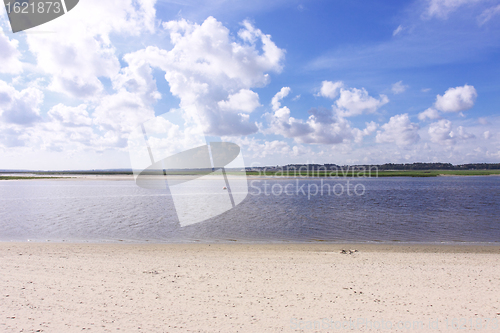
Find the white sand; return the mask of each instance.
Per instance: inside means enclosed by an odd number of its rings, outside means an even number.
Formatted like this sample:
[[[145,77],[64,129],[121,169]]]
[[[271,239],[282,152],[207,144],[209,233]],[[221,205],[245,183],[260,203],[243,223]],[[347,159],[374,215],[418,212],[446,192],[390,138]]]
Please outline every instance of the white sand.
[[[483,332],[499,332],[491,325],[500,325],[500,247],[490,247],[354,245],[305,244],[299,245],[157,245],[0,243],[0,332],[245,332],[355,332],[376,331],[368,326],[384,325],[386,332],[461,332],[471,330]],[[360,250],[352,254],[339,254],[342,248]],[[396,328],[406,323],[407,328]]]

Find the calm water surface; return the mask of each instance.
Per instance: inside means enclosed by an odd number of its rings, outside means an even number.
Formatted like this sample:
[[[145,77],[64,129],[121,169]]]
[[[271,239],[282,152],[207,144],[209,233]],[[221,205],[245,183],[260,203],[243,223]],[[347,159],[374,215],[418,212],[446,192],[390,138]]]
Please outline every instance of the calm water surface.
[[[169,192],[138,188],[133,181],[82,181],[76,180],[0,181],[0,241],[49,241],[132,242],[259,241],[296,241],[421,242],[500,242],[500,177],[490,176],[468,177],[350,179],[348,192],[347,180],[339,179],[298,179],[283,179],[249,180],[249,194],[243,203],[232,210],[204,222],[181,228]],[[315,186],[326,185],[335,186],[336,194],[326,191],[314,195]],[[288,185],[286,194],[276,195]]]

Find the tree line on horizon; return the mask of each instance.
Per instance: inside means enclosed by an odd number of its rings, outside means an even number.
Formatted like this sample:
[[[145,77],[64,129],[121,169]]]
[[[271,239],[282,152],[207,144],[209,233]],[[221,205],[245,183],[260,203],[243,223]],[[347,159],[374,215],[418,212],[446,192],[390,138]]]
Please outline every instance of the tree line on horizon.
[[[291,164],[284,166],[275,166],[255,167],[247,168],[247,170],[276,170],[280,169],[285,170],[316,170],[320,171],[325,170],[336,170],[340,169],[361,170],[369,170],[375,168],[379,171],[385,171],[394,170],[401,171],[424,170],[496,170],[500,169],[500,163],[472,163],[456,165],[449,163],[426,163],[418,162],[416,163],[408,163],[402,164],[390,163],[375,165],[349,165],[342,166],[334,164]]]

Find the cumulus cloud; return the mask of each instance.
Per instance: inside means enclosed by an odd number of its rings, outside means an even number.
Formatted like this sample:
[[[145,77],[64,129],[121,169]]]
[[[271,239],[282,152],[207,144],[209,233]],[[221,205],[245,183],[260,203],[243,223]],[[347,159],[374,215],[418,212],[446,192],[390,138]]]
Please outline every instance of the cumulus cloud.
[[[402,81],[401,81],[394,83],[392,86],[392,92],[395,94],[399,94],[404,92],[410,86],[402,84]]]
[[[350,123],[345,117],[374,112],[380,107],[388,102],[387,96],[381,94],[380,99],[372,98],[365,89],[344,89],[342,82],[323,81],[321,91],[315,95],[330,98],[339,97],[331,109],[319,108],[313,108],[308,111],[309,117],[305,120],[292,117],[290,109],[286,106],[281,107],[281,102],[290,92],[290,87],[283,87],[272,99],[272,113],[266,113],[264,117],[269,127],[260,129],[265,134],[278,134],[288,138],[292,138],[299,144],[335,144],[351,142],[361,142],[365,136],[369,135],[375,131],[378,125],[373,122],[367,124],[367,128],[363,130],[356,128],[352,128]]]
[[[258,106],[258,95],[250,89],[265,86],[269,81],[269,72],[281,72],[284,52],[273,43],[270,36],[265,34],[247,21],[242,23],[242,28],[234,38],[229,30],[213,17],[209,17],[201,25],[183,20],[164,22],[163,26],[170,35],[170,41],[173,46],[172,50],[164,50],[157,47],[151,47],[128,54],[129,59],[139,59],[165,72],[165,78],[169,84],[171,93],[180,99],[180,108],[194,118],[198,118],[206,133],[212,135],[246,135],[257,132],[257,126],[249,121],[248,112]],[[236,105],[243,100],[250,103],[239,110],[235,110]]]
[[[146,0],[112,0],[108,1],[90,0],[81,2],[78,6],[78,11],[71,11],[57,19],[44,24],[42,29],[49,31],[57,31],[57,34],[27,34],[27,40],[30,51],[35,55],[38,69],[51,77],[50,89],[76,98],[87,99],[95,97],[104,90],[99,77],[113,78],[119,71],[121,66],[115,54],[116,50],[110,41],[110,33],[117,33],[136,36],[145,31],[152,32],[154,28],[154,1]]]
[[[100,148],[95,144],[100,138],[94,131],[90,125],[88,125],[91,120],[87,115],[83,105],[74,108],[65,106],[60,104],[56,109],[52,109],[53,113],[50,117],[50,121],[41,123],[31,132],[31,144],[35,143],[39,149],[51,151],[64,152],[68,153],[74,151],[91,148],[95,150]]]
[[[451,121],[444,119],[439,121],[431,124],[428,131],[432,142],[450,144],[455,144],[455,138],[453,138]]]
[[[258,158],[263,158],[267,156],[279,155],[288,156],[291,152],[290,146],[286,142],[277,140],[260,142],[253,139],[249,145],[248,143],[248,151],[253,152],[253,156],[251,157]]]
[[[21,91],[16,90],[14,87],[1,80],[0,81],[0,114],[2,121],[8,124],[27,125],[32,125],[33,123],[41,120],[40,115],[40,107],[43,103],[44,95],[42,91],[33,87],[29,87]]]
[[[16,74],[21,73],[23,69],[22,64],[20,60],[21,54],[18,48],[19,43],[16,39],[11,40],[3,31],[2,27],[0,25],[0,73],[12,74]]]
[[[265,132],[269,134],[276,133],[284,136],[290,138],[302,137],[312,132],[312,128],[307,123],[302,120],[290,116],[290,108],[286,107],[280,108],[273,113],[268,113],[264,115],[268,123],[269,127]]]
[[[379,126],[378,124],[373,121],[365,123],[367,127],[363,130],[357,129],[358,128],[353,129],[353,132],[355,137],[354,142],[358,143],[362,142],[364,137],[370,135],[376,131]]]
[[[259,139],[246,137],[242,138],[233,139],[233,141],[242,147],[246,153],[245,156],[250,156],[254,158],[265,158],[269,156],[273,157],[278,156],[288,158],[292,156],[301,156],[305,155],[310,156],[316,154],[311,147],[302,145],[301,144],[291,147],[289,143],[279,140],[274,140],[270,141]]]
[[[122,58],[128,65],[120,70],[117,74],[112,77],[112,86],[115,92],[107,95],[101,96],[92,115],[93,123],[99,127],[99,129],[105,133],[103,138],[99,139],[99,147],[102,149],[113,147],[124,147],[129,133],[141,123],[146,121],[154,117],[154,105],[161,96],[157,89],[156,83],[152,74],[152,69],[146,59],[141,59],[132,55],[134,54],[127,54]]]
[[[428,131],[431,141],[437,143],[447,145],[452,145],[456,144],[458,140],[465,140],[470,139],[475,137],[473,134],[467,133],[465,129],[460,125],[456,130],[453,130],[451,120],[443,119],[431,124]]]
[[[84,126],[89,126],[92,124],[92,120],[89,116],[87,109],[87,105],[82,104],[77,107],[72,107],[66,106],[62,104],[58,104],[51,109],[48,113],[49,117],[67,126],[73,127]]]
[[[24,113],[19,110],[15,116],[9,115],[5,118],[5,110],[2,116],[2,122],[0,122],[0,142],[3,146],[11,148],[45,150],[47,151],[68,152],[91,147],[95,148],[94,143],[98,136],[94,132],[91,126],[92,121],[86,109],[88,107],[83,104],[77,107],[70,107],[62,104],[58,104],[49,111],[45,120],[41,116],[39,110],[29,110],[26,115],[26,107],[20,109],[25,112]],[[23,102],[34,102],[33,107],[41,104],[43,95],[37,96],[40,93],[28,90],[33,88],[28,88],[10,96],[22,98]],[[4,109],[5,105],[0,106],[0,110]],[[14,109],[18,106],[14,101]],[[39,102],[33,100],[34,96]]]
[[[162,97],[157,88],[156,82],[153,77],[152,73],[152,69],[145,59],[141,59],[128,54],[123,57],[123,59],[129,66],[122,68],[118,74],[112,78],[112,85],[115,91],[119,92],[122,91],[126,91],[132,94],[136,94],[142,101],[146,105],[151,105],[153,104]]]
[[[110,95],[103,97],[93,113],[94,123],[98,125],[102,131],[111,131],[117,146],[124,146],[126,142],[126,134],[130,133],[135,128],[141,123],[154,117],[154,111],[152,107],[145,104],[139,95],[131,93],[125,90],[122,90],[116,94]]]
[[[400,114],[390,118],[389,122],[381,126],[382,130],[377,132],[376,138],[376,142],[381,143],[395,143],[399,146],[407,146],[415,143],[419,141],[420,137],[418,133],[419,127],[417,124],[411,122],[409,118],[408,114]]]
[[[467,110],[473,107],[477,96],[477,93],[474,87],[466,84],[466,85],[448,89],[443,96],[437,95],[436,101],[434,105],[436,109],[445,112],[458,112]]]
[[[307,120],[297,119],[290,115],[290,110],[287,106],[277,109],[273,114],[268,113],[264,115],[269,125],[268,129],[264,130],[265,133],[272,133],[281,135],[288,138],[294,138],[296,142],[300,143],[317,144],[337,144],[354,138],[353,130],[348,121],[330,110],[322,108],[314,108],[308,111],[310,115]]]
[[[469,109],[473,107],[477,96],[477,92],[473,86],[466,85],[448,89],[442,97],[439,93],[433,106],[418,114],[418,120],[425,121],[426,119],[433,120],[441,118],[439,111],[446,112],[459,112],[463,116],[461,112]]]
[[[281,100],[283,100],[290,92],[291,91],[290,87],[283,87],[279,92],[274,95],[271,102],[272,108],[275,112],[276,111],[281,108]]]
[[[335,144],[345,142],[343,141],[354,139],[353,131],[349,122],[345,119],[333,113],[329,110],[320,108],[318,109],[312,108],[314,109],[309,110],[310,115],[307,122],[312,130],[309,134],[302,137],[297,142],[305,143]]]
[[[220,109],[226,111],[232,111],[250,113],[254,111],[258,107],[262,105],[259,102],[259,98],[258,94],[248,89],[241,89],[238,93],[229,95],[228,100],[218,102]]]
[[[336,98],[339,94],[340,90],[343,86],[344,85],[342,81],[333,82],[329,81],[323,81],[322,84],[320,91],[316,96],[320,96],[332,99]]]
[[[24,129],[20,127],[16,126],[6,126],[0,123],[0,142],[4,147],[11,148],[15,148],[24,147],[29,137]]]
[[[349,89],[340,89],[340,97],[335,103],[337,110],[340,116],[345,117],[349,117],[359,115],[365,113],[373,113],[379,108],[389,102],[388,96],[384,95],[380,95],[378,99],[373,97],[369,96],[367,91],[364,88],[360,89],[354,88]]]
[[[440,118],[439,112],[435,109],[431,107],[422,112],[418,114],[418,119],[422,121],[424,121],[427,119],[433,120],[436,119]]]
[[[292,147],[292,155],[295,156],[301,156],[305,155],[310,156],[315,154],[310,147],[308,147],[301,145],[297,145]]]

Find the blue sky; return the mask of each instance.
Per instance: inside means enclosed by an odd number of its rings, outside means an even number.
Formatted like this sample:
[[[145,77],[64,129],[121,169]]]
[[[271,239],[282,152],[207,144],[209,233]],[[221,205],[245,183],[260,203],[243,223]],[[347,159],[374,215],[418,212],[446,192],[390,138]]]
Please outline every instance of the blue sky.
[[[82,0],[74,9],[58,19],[27,31],[13,34],[4,9],[0,19],[0,143],[0,169],[87,169],[131,167],[126,143],[131,131],[142,123],[167,112],[174,132],[176,125],[196,128],[215,140],[226,140],[240,144],[247,165],[266,165],[296,163],[374,164],[379,163],[444,162],[459,163],[500,161],[500,63],[500,0],[471,0],[367,1],[188,1],[142,0],[112,1]],[[188,133],[180,131],[174,142],[180,148],[189,148],[193,143]],[[172,142],[157,143],[169,148]]]

